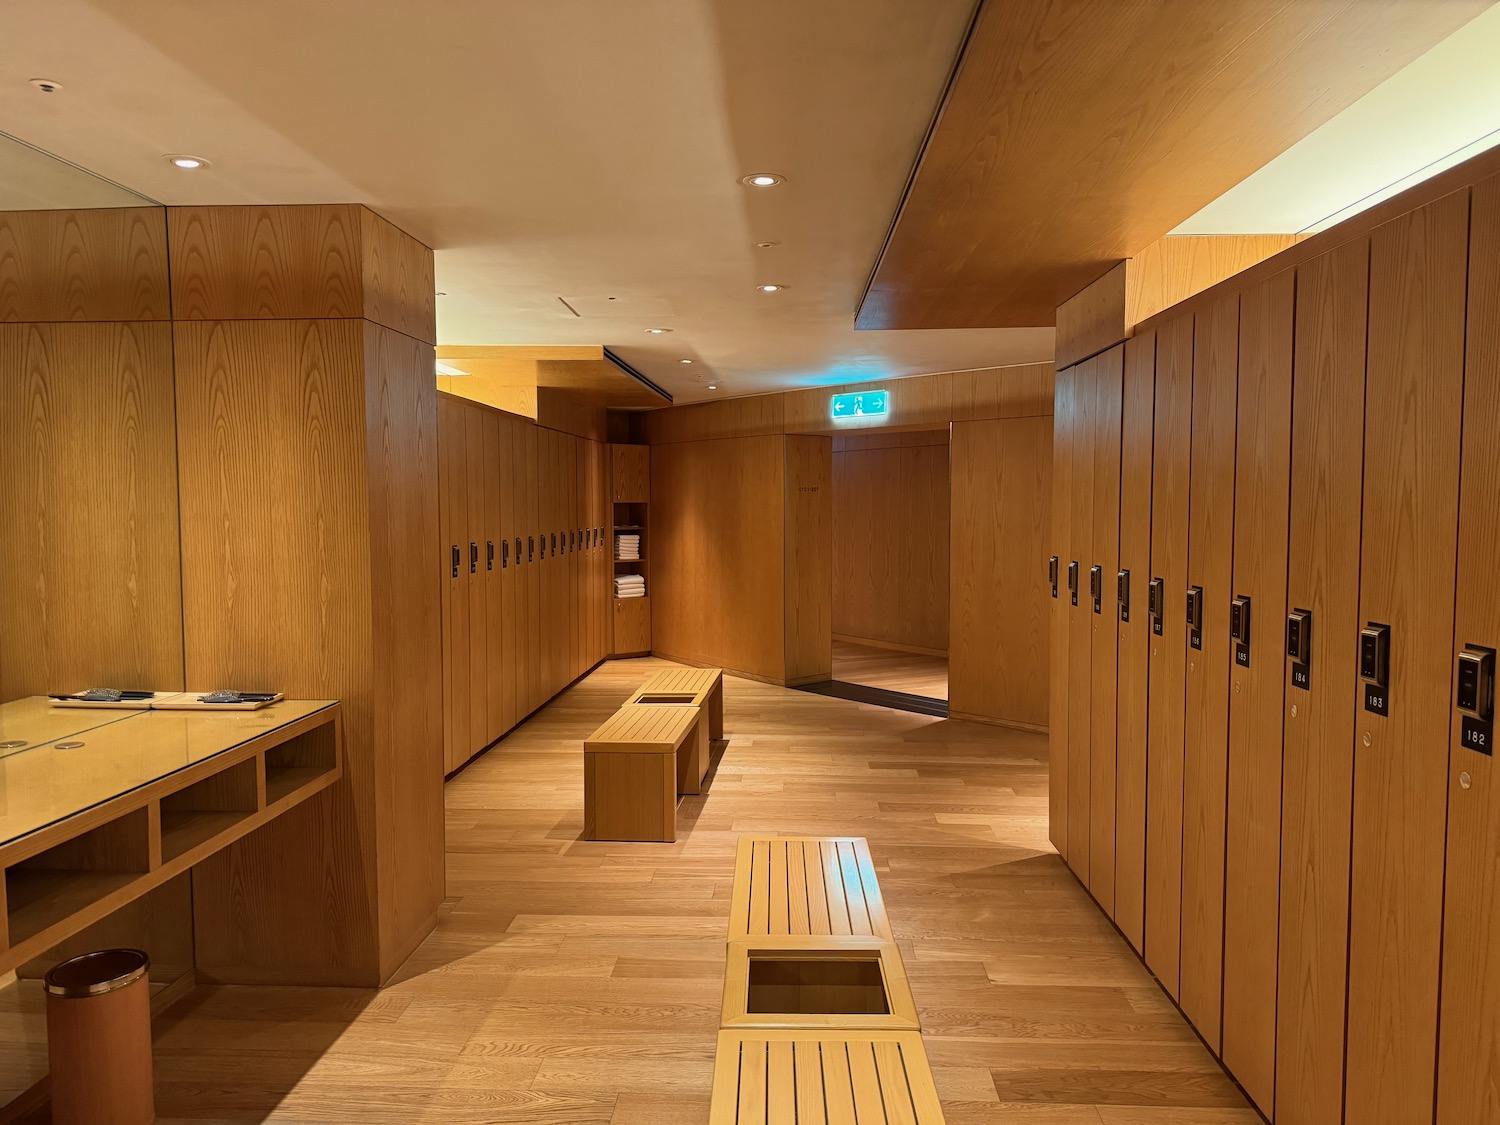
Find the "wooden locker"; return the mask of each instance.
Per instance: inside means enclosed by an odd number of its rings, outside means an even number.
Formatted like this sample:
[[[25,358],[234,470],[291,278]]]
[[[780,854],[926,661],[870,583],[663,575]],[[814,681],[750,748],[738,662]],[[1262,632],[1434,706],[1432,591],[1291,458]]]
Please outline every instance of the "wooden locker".
[[[462,761],[466,761],[488,744],[488,704],[487,635],[488,621],[484,575],[484,545],[486,538],[486,512],[484,422],[484,411],[477,406],[465,409],[466,483],[468,522],[465,564],[469,582],[469,735]]]
[[[503,576],[500,540],[503,524],[501,415],[494,411],[483,411],[485,524],[481,558],[486,615],[486,699],[487,709],[486,742],[491,744],[508,730],[505,714],[504,684],[506,673],[503,640],[504,635]]]
[[[1324,1125],[1341,1121],[1343,1102],[1349,875],[1355,712],[1350,700],[1357,675],[1360,527],[1363,468],[1369,243],[1360,238],[1300,266],[1297,275],[1293,407],[1287,608],[1309,613],[1308,658],[1304,672],[1287,668],[1283,753],[1280,924],[1277,1003],[1275,1120],[1281,1125]],[[1280,627],[1263,614],[1257,625],[1263,632]]]
[[[520,533],[524,540],[524,559],[521,583],[518,587],[519,618],[525,627],[518,632],[520,674],[518,678],[518,691],[522,691],[524,706],[518,709],[522,717],[529,716],[540,703],[540,562],[536,550],[536,539],[539,523],[539,505],[537,467],[539,429],[533,423],[518,422],[521,439],[517,446],[518,480],[521,490],[523,523]]]
[[[1216,1054],[1221,1041],[1225,818],[1230,665],[1229,616],[1233,555],[1235,436],[1239,296],[1235,294],[1220,300],[1196,317],[1193,369],[1191,496],[1189,507],[1188,588],[1201,587],[1201,646],[1187,642],[1183,741],[1182,928],[1179,1003]],[[1176,594],[1183,602],[1178,611],[1185,616],[1187,589]]]
[[[580,599],[581,589],[581,513],[580,494],[582,443],[577,437],[570,435],[566,438],[567,444],[569,477],[568,490],[569,517],[568,522],[569,547],[568,560],[569,622],[569,683],[581,675],[583,668],[581,631],[582,623]]]
[[[1240,636],[1231,638],[1224,885],[1222,1059],[1257,1105],[1268,1117],[1274,1110],[1283,715],[1286,668],[1285,636],[1291,441],[1295,272],[1288,270],[1243,292],[1240,300],[1232,596],[1242,602]]]
[[[1464,190],[1386,224],[1371,235],[1360,622],[1390,626],[1386,716],[1367,710],[1363,691],[1357,691],[1352,853],[1346,1121],[1363,1125],[1427,1122],[1433,1117],[1446,819],[1460,449],[1464,380],[1465,307],[1469,193]]]
[[[1089,812],[1090,838],[1089,887],[1095,899],[1110,918],[1115,914],[1117,675],[1118,634],[1115,591],[1119,543],[1122,390],[1124,347],[1120,344],[1091,360],[1094,404],[1092,421],[1093,525],[1088,594],[1091,633],[1090,684],[1090,789]]]
[[[1089,886],[1090,872],[1091,695],[1092,619],[1088,577],[1093,548],[1093,464],[1096,367],[1092,360],[1075,365],[1071,400],[1071,507],[1068,565],[1073,566],[1069,599],[1069,675],[1068,854],[1069,866],[1084,885]]]
[[[519,502],[517,494],[514,451],[517,423],[509,414],[497,414],[499,433],[499,450],[497,465],[500,493],[500,554],[499,561],[501,613],[502,709],[502,733],[510,731],[519,720],[517,693],[517,621],[516,578],[519,573],[516,563],[517,510]]]
[[[470,587],[467,560],[469,506],[467,496],[468,465],[466,420],[469,408],[451,397],[439,396],[440,524],[443,530],[441,550],[445,578],[443,599],[445,671],[444,681],[445,737],[445,769],[451,772],[466,761],[470,737],[470,685],[469,662]]]
[[[1194,318],[1188,314],[1159,327],[1157,334],[1151,540],[1151,575],[1159,590],[1158,612],[1151,625],[1148,710],[1145,961],[1173,998],[1180,993],[1181,885],[1183,810],[1183,733],[1187,642],[1184,611],[1187,570],[1192,422]]]
[[[554,687],[554,664],[555,608],[553,602],[553,567],[548,545],[549,532],[554,533],[554,485],[552,430],[538,427],[536,434],[536,465],[535,470],[538,504],[536,524],[538,529],[537,598],[537,630],[535,638],[538,668],[535,706],[541,706],[551,697]]]
[[[1500,1072],[1500,856],[1500,778],[1495,773],[1492,742],[1482,753],[1465,738],[1463,717],[1455,710],[1452,722],[1442,980],[1436,1125],[1479,1125],[1500,1120],[1500,1093],[1494,1077]],[[1500,649],[1500,583],[1495,582],[1500,546],[1500,454],[1495,440],[1500,431],[1500,179],[1487,180],[1472,191],[1467,340],[1454,658],[1469,645]]]
[[[1050,640],[1048,736],[1049,744],[1049,839],[1065,861],[1068,853],[1068,811],[1069,719],[1068,694],[1070,663],[1068,641],[1071,616],[1067,569],[1071,555],[1072,407],[1074,368],[1066,368],[1056,373],[1054,395],[1053,493],[1051,511],[1053,561],[1058,569],[1051,577],[1051,631]]]
[[[1156,334],[1149,331],[1126,342],[1122,392],[1118,570],[1128,573],[1128,611],[1117,603],[1117,663],[1115,837],[1115,922],[1138,953],[1144,949],[1147,758],[1147,710],[1151,628],[1146,602],[1150,574],[1152,473],[1156,346]]]

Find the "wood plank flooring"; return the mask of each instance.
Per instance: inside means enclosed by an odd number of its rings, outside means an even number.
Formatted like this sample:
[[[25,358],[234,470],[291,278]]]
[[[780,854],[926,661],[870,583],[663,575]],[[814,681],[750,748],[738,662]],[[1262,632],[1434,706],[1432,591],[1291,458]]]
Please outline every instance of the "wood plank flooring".
[[[835,639],[832,643],[832,678],[839,681],[946,700],[949,694],[948,662],[945,658],[862,645]]]
[[[156,1055],[159,1112],[163,1122],[503,1122],[698,1125],[707,1118],[736,839],[742,833],[867,835],[925,1029],[925,1040],[950,1124],[1020,1121],[1033,1125],[1252,1125],[1258,1118],[1048,845],[1045,737],[915,715],[725,677],[727,746],[704,796],[684,801],[677,844],[583,843],[582,741],[662,660],[607,663],[448,784],[448,898],[438,927],[386,990],[201,988],[160,1023]]]

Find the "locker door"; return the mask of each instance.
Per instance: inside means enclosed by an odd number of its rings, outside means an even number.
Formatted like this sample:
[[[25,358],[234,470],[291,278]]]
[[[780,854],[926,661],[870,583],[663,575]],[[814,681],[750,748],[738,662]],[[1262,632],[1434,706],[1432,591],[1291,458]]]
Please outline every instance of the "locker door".
[[[1480,753],[1463,736],[1463,716],[1455,712],[1452,720],[1440,1043],[1437,1125],[1473,1125],[1500,1120],[1500,1097],[1494,1082],[1500,1038],[1500,817],[1500,781],[1493,767],[1492,748]],[[1473,646],[1500,648],[1500,584],[1495,581],[1500,548],[1500,459],[1494,437],[1500,433],[1500,178],[1476,186],[1473,196],[1458,561],[1458,589],[1455,649]]]
[[[517,678],[516,627],[517,623],[516,576],[520,573],[516,557],[517,513],[518,501],[516,486],[514,448],[516,440],[516,424],[509,414],[498,414],[499,444],[497,463],[500,497],[500,551],[501,635],[500,647],[502,666],[502,734],[513,728],[518,720],[516,683]]]
[[[484,411],[476,407],[465,409],[466,483],[468,518],[468,537],[465,562],[469,583],[469,698],[470,705],[469,736],[463,761],[467,760],[488,744],[487,732],[488,724],[487,610],[484,577],[484,552],[486,516]]]
[[[1388,687],[1372,692],[1386,700],[1388,716],[1370,712],[1363,691],[1355,692],[1356,720],[1350,950],[1346,1120],[1364,1125],[1429,1121],[1433,1114],[1449,733],[1465,322],[1469,193],[1459,192],[1381,227],[1371,235],[1368,365],[1360,605],[1359,623],[1379,622],[1390,628]]]
[[[1147,710],[1151,628],[1146,602],[1150,571],[1152,472],[1156,335],[1151,331],[1126,342],[1122,388],[1119,556],[1118,571],[1127,572],[1124,589],[1129,602],[1119,604],[1120,581],[1115,577],[1117,636],[1115,922],[1138,952],[1144,949],[1146,793],[1147,787]]]
[[[1286,669],[1283,627],[1286,617],[1295,273],[1288,270],[1242,293],[1240,308],[1232,596],[1243,603],[1238,636],[1231,636],[1225,871],[1223,995],[1223,1061],[1266,1115],[1274,1111],[1283,713]]]
[[[506,673],[503,646],[503,630],[502,563],[500,541],[503,518],[501,463],[503,450],[501,438],[501,414],[486,410],[483,414],[483,465],[485,505],[485,539],[481,547],[481,567],[484,580],[486,617],[486,698],[487,708],[486,743],[493,742],[506,731],[504,689]]]
[[[1093,519],[1092,552],[1089,557],[1088,598],[1091,632],[1090,798],[1089,802],[1090,846],[1089,886],[1100,907],[1112,918],[1115,912],[1117,639],[1118,635],[1114,580],[1118,567],[1122,387],[1124,348],[1122,344],[1091,360],[1094,386],[1093,432]]]
[[[469,624],[468,527],[466,420],[468,408],[452,398],[439,397],[440,521],[443,529],[442,564],[444,569],[445,705],[445,769],[450,772],[466,761],[470,734]]]
[[[1093,465],[1096,368],[1091,360],[1074,367],[1071,413],[1071,502],[1069,565],[1076,563],[1075,586],[1069,596],[1069,748],[1068,783],[1069,865],[1081,882],[1088,887],[1090,874],[1091,691],[1092,619],[1088,577],[1093,548]]]
[[[1299,267],[1296,288],[1295,360],[1288,582],[1288,609],[1308,613],[1307,659],[1301,672],[1289,667],[1285,706],[1275,1120],[1282,1125],[1336,1125],[1342,1116],[1354,718],[1350,698],[1357,672],[1359,552],[1363,462],[1369,243],[1361,238]],[[1280,626],[1263,613],[1256,625],[1263,636]]]
[[[580,602],[581,548],[579,541],[582,521],[580,511],[580,463],[582,456],[582,442],[576,437],[569,434],[566,438],[568,458],[568,519],[569,551],[568,555],[569,641],[569,683],[582,672],[582,652]]]
[[[1195,329],[1192,424],[1191,497],[1189,508],[1188,587],[1201,587],[1201,644],[1188,639],[1184,715],[1181,1006],[1216,1054],[1220,1044],[1223,936],[1225,813],[1230,653],[1229,614],[1233,553],[1236,390],[1238,359],[1238,294],[1217,302],[1197,317]]]
[[[1181,884],[1183,809],[1183,725],[1187,641],[1183,609],[1187,575],[1189,494],[1192,429],[1194,318],[1186,315],[1158,329],[1155,401],[1151,543],[1151,574],[1159,592],[1157,612],[1151,620],[1148,714],[1145,958],[1149,967],[1175,999],[1180,992]]]
[[[1069,715],[1068,692],[1070,671],[1069,624],[1071,619],[1068,570],[1071,553],[1072,409],[1075,368],[1067,368],[1056,372],[1054,398],[1054,453],[1051,544],[1058,571],[1052,577],[1049,685],[1049,839],[1065,861],[1068,854]]]
[[[519,477],[522,485],[525,545],[524,590],[518,590],[523,596],[523,618],[526,628],[519,638],[524,676],[520,683],[524,683],[524,715],[530,715],[539,704],[541,696],[541,560],[535,548],[539,525],[540,504],[538,470],[539,428],[528,422],[522,422],[518,424],[521,433]]]
[[[542,703],[549,701],[561,687],[565,670],[562,653],[562,640],[566,627],[563,597],[562,563],[557,538],[563,524],[562,507],[561,437],[556,431],[544,429],[545,453],[542,471],[544,475],[546,508],[543,524],[548,540],[547,560],[543,572],[545,608],[544,612],[546,664]]]

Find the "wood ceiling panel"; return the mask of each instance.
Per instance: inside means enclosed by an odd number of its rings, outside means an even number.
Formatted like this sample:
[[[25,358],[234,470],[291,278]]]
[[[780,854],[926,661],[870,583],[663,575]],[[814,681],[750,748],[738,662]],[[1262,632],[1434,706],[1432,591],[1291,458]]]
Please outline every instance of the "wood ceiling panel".
[[[436,358],[468,373],[468,378],[443,387],[459,394],[490,402],[484,394],[469,393],[481,389],[546,387],[564,391],[581,404],[616,409],[647,409],[670,405],[669,400],[636,379],[607,357],[601,346],[512,347],[508,346],[439,346]]]
[[[866,329],[1019,327],[1053,325],[1057,305],[1163,235],[1495,2],[1491,0],[1007,0],[984,0],[955,75],[862,302],[856,325]]]

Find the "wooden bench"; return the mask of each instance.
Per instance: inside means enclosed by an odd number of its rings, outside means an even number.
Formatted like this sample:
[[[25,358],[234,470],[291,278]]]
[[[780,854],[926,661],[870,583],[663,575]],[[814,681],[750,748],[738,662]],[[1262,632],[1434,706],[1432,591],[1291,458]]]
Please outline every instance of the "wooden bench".
[[[721,1031],[718,1040],[709,1125],[767,1125],[792,1121],[800,1125],[943,1125],[944,1117],[920,1036],[912,1032],[856,1031],[794,1030]]]
[[[585,800],[584,839],[674,842],[679,777],[685,778],[692,767],[699,727],[699,708],[687,705],[624,706],[585,740]]]
[[[700,697],[708,718],[708,737],[712,740],[721,740],[724,733],[722,671],[717,668],[674,667],[661,670],[651,675],[639,691],[632,696],[629,702],[689,703]],[[643,696],[665,696],[688,696],[693,698],[661,699],[644,700]]]
[[[739,839],[729,921],[729,939],[782,935],[838,935],[871,936],[892,940],[893,936],[867,844],[863,837],[745,837]]]

